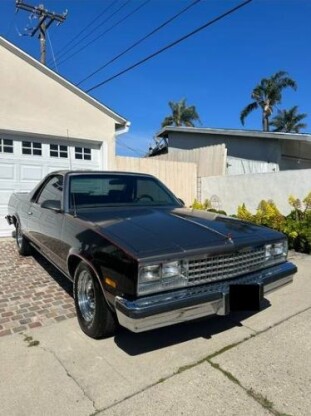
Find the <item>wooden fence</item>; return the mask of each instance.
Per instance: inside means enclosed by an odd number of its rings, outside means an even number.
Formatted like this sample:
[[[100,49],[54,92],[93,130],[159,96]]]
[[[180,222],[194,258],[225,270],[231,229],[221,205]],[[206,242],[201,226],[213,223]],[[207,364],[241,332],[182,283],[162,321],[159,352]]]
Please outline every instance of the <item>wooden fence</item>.
[[[183,150],[169,149],[169,152],[166,154],[153,157],[152,159],[171,161],[186,162],[193,163],[197,164],[197,173],[198,177],[223,176],[226,172],[226,166],[227,150],[224,144],[219,144],[221,145],[216,145],[188,150]]]

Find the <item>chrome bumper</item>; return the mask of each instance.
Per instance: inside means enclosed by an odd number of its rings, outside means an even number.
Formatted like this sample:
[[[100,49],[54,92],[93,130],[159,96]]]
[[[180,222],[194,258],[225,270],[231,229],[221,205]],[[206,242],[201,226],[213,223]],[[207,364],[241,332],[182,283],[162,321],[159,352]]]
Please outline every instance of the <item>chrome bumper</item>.
[[[120,297],[116,297],[115,302],[116,312],[120,325],[125,327],[134,332],[141,332],[190,320],[211,315],[226,315],[230,313],[230,286],[235,285],[257,285],[261,288],[262,296],[292,282],[293,276],[297,271],[296,266],[289,262],[275,266],[238,278],[189,288],[167,293],[163,293],[141,298],[134,300],[130,300]]]

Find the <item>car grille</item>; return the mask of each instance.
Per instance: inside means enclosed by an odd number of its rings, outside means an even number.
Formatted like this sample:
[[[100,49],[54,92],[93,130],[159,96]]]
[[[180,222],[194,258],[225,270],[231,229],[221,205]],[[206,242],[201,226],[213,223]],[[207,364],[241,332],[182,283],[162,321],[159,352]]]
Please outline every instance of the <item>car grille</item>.
[[[245,252],[238,252],[210,257],[207,256],[197,257],[188,261],[188,284],[193,285],[212,282],[231,278],[242,275],[251,271],[254,271],[263,268],[265,264],[265,247],[254,249]]]

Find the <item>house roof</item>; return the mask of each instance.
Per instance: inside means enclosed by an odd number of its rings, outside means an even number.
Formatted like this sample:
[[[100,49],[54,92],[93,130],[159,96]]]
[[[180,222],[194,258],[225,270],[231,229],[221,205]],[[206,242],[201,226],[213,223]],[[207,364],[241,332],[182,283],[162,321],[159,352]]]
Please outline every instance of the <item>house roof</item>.
[[[111,117],[115,121],[116,125],[116,129],[122,129],[129,126],[130,122],[120,115],[118,114],[108,107],[102,104],[98,101],[74,85],[63,77],[53,71],[8,41],[0,36],[0,46],[6,49],[20,58],[44,74],[60,84],[75,94],[107,115]]]
[[[220,135],[221,136],[229,136],[233,138],[252,137],[262,139],[271,139],[295,141],[311,142],[311,134],[274,132],[269,132],[254,130],[225,129],[204,128],[188,127],[179,127],[167,126],[160,130],[156,135],[156,137],[161,138],[167,138],[170,133],[181,133],[202,134],[214,136]]]

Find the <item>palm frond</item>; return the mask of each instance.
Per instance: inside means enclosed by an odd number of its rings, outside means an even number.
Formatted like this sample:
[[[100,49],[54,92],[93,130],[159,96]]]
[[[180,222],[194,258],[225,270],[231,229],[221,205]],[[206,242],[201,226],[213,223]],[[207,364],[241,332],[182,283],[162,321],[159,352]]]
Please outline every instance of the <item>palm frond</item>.
[[[170,126],[174,124],[174,121],[172,116],[167,116],[169,117],[164,117],[166,118],[162,121],[161,126],[162,127]]]
[[[245,118],[254,110],[258,108],[258,103],[255,101],[246,106],[241,112],[240,116],[240,120],[242,124],[243,126],[245,122]]]
[[[168,102],[172,114],[164,119],[162,123],[162,128],[169,125],[194,127],[196,121],[200,121],[200,119],[195,107],[196,106],[187,106],[186,100],[187,99],[183,98],[176,102],[170,101]]]
[[[305,113],[298,114],[298,106],[294,106],[288,110],[279,110],[277,114],[270,123],[270,125],[276,128],[272,131],[292,132],[299,133],[301,129],[305,129],[308,125],[300,122],[308,115]]]
[[[295,90],[297,86],[296,82],[288,76],[287,72],[281,70],[266,78],[262,78],[259,84],[252,90],[251,97],[254,101],[243,109],[240,115],[240,119],[242,124],[244,125],[245,118],[249,115],[250,112],[257,108],[261,108],[262,110],[263,130],[267,130],[269,126],[268,122],[270,117],[273,112],[276,105],[281,103],[282,97],[282,93],[285,88],[291,88]]]

